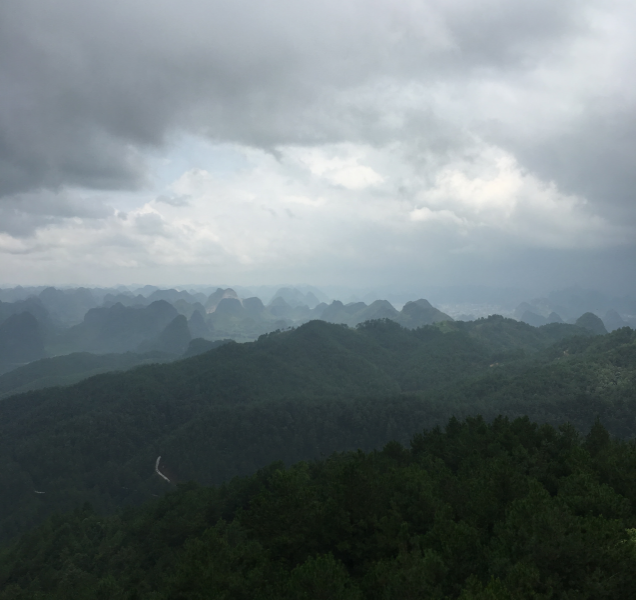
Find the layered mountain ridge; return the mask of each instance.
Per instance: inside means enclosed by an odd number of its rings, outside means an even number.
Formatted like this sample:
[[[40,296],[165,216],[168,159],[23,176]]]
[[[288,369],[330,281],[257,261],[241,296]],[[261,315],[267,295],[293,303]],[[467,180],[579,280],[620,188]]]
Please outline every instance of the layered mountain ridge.
[[[145,286],[131,290],[123,288],[116,290],[78,288],[59,290],[51,287],[0,289],[0,324],[13,315],[25,312],[35,316],[44,349],[30,354],[28,358],[12,355],[10,348],[19,348],[19,342],[8,334],[0,337],[0,373],[16,368],[35,357],[50,357],[77,352],[106,353],[142,353],[152,350],[160,350],[177,357],[183,353],[187,337],[183,323],[170,325],[181,314],[187,319],[187,330],[191,339],[253,341],[263,334],[298,326],[315,319],[355,326],[368,320],[388,318],[408,328],[415,328],[433,323],[452,320],[452,316],[423,299],[408,301],[403,305],[395,307],[387,300],[376,299],[369,302],[330,300],[317,288],[284,286],[270,293],[266,303],[245,288],[210,288],[206,290],[162,289],[155,286]],[[632,315],[609,308],[605,314],[598,312],[611,301],[601,296],[574,291],[519,304],[514,314],[517,319],[536,327],[552,323],[566,322],[573,324],[586,313],[576,313],[581,308],[597,307],[588,312],[601,318],[603,326],[608,332],[634,323]],[[631,306],[628,300],[615,299],[621,310],[629,310]],[[170,327],[181,328],[181,336],[175,336],[165,330]],[[597,333],[603,331],[596,322]]]
[[[266,334],[250,344],[229,343],[188,359],[165,364],[141,366],[125,372],[96,375],[72,386],[33,391],[0,399],[0,476],[5,484],[0,522],[1,536],[10,536],[56,510],[67,510],[87,499],[100,511],[110,511],[123,504],[140,502],[165,489],[151,467],[159,455],[178,481],[193,479],[205,483],[219,483],[236,475],[247,474],[279,458],[290,462],[357,447],[370,449],[394,439],[403,440],[421,428],[443,423],[451,414],[526,415],[552,422],[570,418],[582,428],[589,427],[597,414],[611,411],[610,429],[625,437],[636,433],[633,411],[635,333],[627,328],[602,337],[575,325],[555,324],[537,328],[509,319],[493,317],[472,322],[445,321],[411,330],[387,319],[364,322],[356,328],[315,320],[289,331]]]

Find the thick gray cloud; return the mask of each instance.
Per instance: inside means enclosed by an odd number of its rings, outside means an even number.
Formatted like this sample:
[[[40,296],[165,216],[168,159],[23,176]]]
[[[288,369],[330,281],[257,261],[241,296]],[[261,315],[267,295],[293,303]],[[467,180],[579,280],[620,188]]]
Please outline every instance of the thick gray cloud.
[[[141,268],[180,274],[188,265],[204,274],[208,264],[224,265],[226,280],[236,271],[290,280],[306,271],[326,279],[336,265],[359,274],[411,278],[416,272],[447,273],[450,278],[488,280],[512,273],[523,282],[533,272],[559,281],[565,272],[598,279],[631,264],[636,226],[636,90],[631,74],[636,70],[635,11],[627,0],[541,0],[523,3],[512,0],[326,0],[321,3],[295,0],[117,0],[99,3],[82,0],[6,0],[0,4],[0,250],[18,255],[48,249],[48,261],[87,260],[80,268],[91,274],[108,261],[118,269]],[[184,139],[204,138],[220,146],[231,166],[224,173],[199,164],[183,164],[167,183],[157,184],[158,160],[176,160],[170,153]],[[139,201],[121,200],[125,191],[138,194]],[[232,145],[246,165],[233,164]],[[112,191],[112,201],[89,191]],[[346,259],[333,258],[342,247]],[[26,263],[12,262],[15,273]]]
[[[0,201],[0,233],[6,233],[15,238],[21,238],[30,236],[38,229],[45,227],[58,226],[70,220],[85,221],[98,221],[112,216],[115,212],[112,208],[93,198],[88,199],[67,194],[46,193],[25,193],[11,196]]]
[[[393,109],[382,102],[381,88],[417,82],[428,85],[468,77],[478,69],[509,71],[530,68],[581,27],[581,3],[571,1],[520,3],[501,0],[449,2],[362,2],[358,0],[316,3],[283,0],[276,2],[191,0],[179,3],[142,0],[102,3],[67,0],[51,3],[40,0],[6,0],[0,8],[0,87],[3,91],[0,116],[0,192],[5,194],[37,188],[71,185],[111,189],[141,186],[145,175],[140,154],[145,147],[161,144],[170,132],[183,127],[215,138],[265,146],[358,139],[384,141],[405,133],[384,119]]]
[[[603,213],[614,220],[629,221],[636,225],[636,106],[603,111],[598,109],[586,111],[577,121],[576,126],[564,132],[558,132],[544,140],[532,141],[503,139],[502,142],[512,148],[522,163],[547,180],[557,181],[564,192],[578,194],[601,206]]]

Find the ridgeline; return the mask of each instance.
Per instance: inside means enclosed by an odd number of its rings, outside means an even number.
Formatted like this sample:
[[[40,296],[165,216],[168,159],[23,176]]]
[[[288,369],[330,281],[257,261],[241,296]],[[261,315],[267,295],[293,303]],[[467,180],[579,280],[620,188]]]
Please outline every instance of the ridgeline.
[[[3,482],[0,511],[0,537],[5,540],[34,526],[55,511],[68,511],[88,500],[101,515],[122,506],[141,503],[165,492],[169,485],[154,473],[153,464],[159,455],[173,482],[195,481],[203,485],[218,484],[238,475],[248,475],[277,459],[289,464],[352,449],[373,450],[394,439],[405,444],[414,433],[443,424],[450,418],[481,414],[489,421],[500,414],[556,424],[570,421],[581,431],[587,431],[599,414],[611,433],[625,438],[636,434],[634,395],[635,333],[628,327],[600,337],[572,325],[554,324],[538,328],[496,316],[472,322],[446,322],[409,331],[390,320],[369,321],[353,329],[316,320],[294,330],[265,335],[250,344],[227,343],[211,351],[184,360],[94,376],[71,386],[45,389],[11,396],[0,401],[0,477]]]

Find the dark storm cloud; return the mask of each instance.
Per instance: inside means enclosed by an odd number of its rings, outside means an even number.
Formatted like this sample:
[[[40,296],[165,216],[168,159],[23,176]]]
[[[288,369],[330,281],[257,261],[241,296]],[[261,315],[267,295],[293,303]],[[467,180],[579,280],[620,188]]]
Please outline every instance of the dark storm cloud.
[[[495,134],[494,139],[511,148],[526,167],[534,171],[545,180],[557,181],[563,192],[583,196],[598,204],[604,214],[611,220],[627,223],[636,224],[636,126],[636,106],[631,109],[598,110],[598,108],[587,111],[577,119],[576,125],[565,132],[556,132],[547,138],[530,142],[512,139],[505,135],[499,138]]]
[[[0,203],[0,233],[7,233],[13,237],[20,238],[30,236],[39,228],[52,225],[58,225],[70,219],[77,219],[93,221],[100,220],[113,215],[114,209],[94,199],[88,200],[67,195],[67,194],[43,193],[24,193],[5,198]]]
[[[169,134],[182,128],[214,138],[268,147],[289,143],[316,143],[344,140],[388,141],[405,133],[385,121],[388,106],[374,101],[373,86],[435,83],[464,78],[481,69],[509,71],[533,65],[581,27],[581,4],[569,1],[520,3],[500,0],[440,2],[343,1],[315,3],[291,1],[265,2],[246,0],[219,2],[118,1],[97,3],[75,0],[5,0],[0,8],[0,194],[71,185],[105,189],[132,188],[144,184],[143,150],[163,144]],[[357,92],[366,86],[366,95]]]

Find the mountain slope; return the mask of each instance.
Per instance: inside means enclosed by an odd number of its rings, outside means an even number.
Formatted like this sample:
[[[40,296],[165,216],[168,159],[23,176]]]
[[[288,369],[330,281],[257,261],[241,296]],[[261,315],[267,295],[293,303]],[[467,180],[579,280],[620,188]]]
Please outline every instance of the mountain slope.
[[[25,363],[42,358],[45,354],[44,343],[44,338],[42,327],[35,317],[29,312],[24,312],[17,314],[13,314],[0,324],[0,373]]]
[[[83,322],[63,332],[58,341],[56,351],[60,354],[78,351],[109,353],[135,351],[141,343],[156,338],[166,326],[178,316],[177,310],[165,300],[158,300],[144,307],[128,307],[118,303],[109,307],[93,308],[86,313]]]
[[[10,395],[48,387],[73,384],[94,375],[105,372],[126,370],[142,364],[159,363],[174,360],[174,356],[158,352],[152,352],[144,354],[131,353],[98,355],[87,353],[74,353],[57,357],[40,359],[20,367],[0,376],[0,398],[6,397]]]
[[[262,336],[257,342],[245,344],[230,343],[204,354],[170,364],[139,367],[128,372],[99,375],[70,387],[31,392],[0,400],[0,476],[6,491],[0,498],[0,537],[9,537],[55,510],[67,510],[88,499],[101,511],[112,510],[123,503],[139,502],[162,490],[163,483],[152,473],[154,461],[160,454],[178,478],[217,482],[240,473],[249,473],[277,456],[292,461],[342,449],[377,446],[393,438],[403,439],[419,428],[440,423],[454,413],[461,414],[486,409],[487,416],[495,416],[499,406],[487,402],[490,393],[515,411],[504,391],[533,369],[532,382],[551,379],[555,352],[591,347],[580,355],[595,366],[631,350],[631,329],[621,330],[609,336],[564,338],[567,348],[547,349],[553,338],[581,332],[574,326],[535,328],[498,317],[467,324],[444,323],[410,331],[391,321],[370,321],[355,330],[315,320],[295,330]],[[630,388],[626,386],[614,400],[627,400]],[[504,357],[504,367],[489,366]]]

